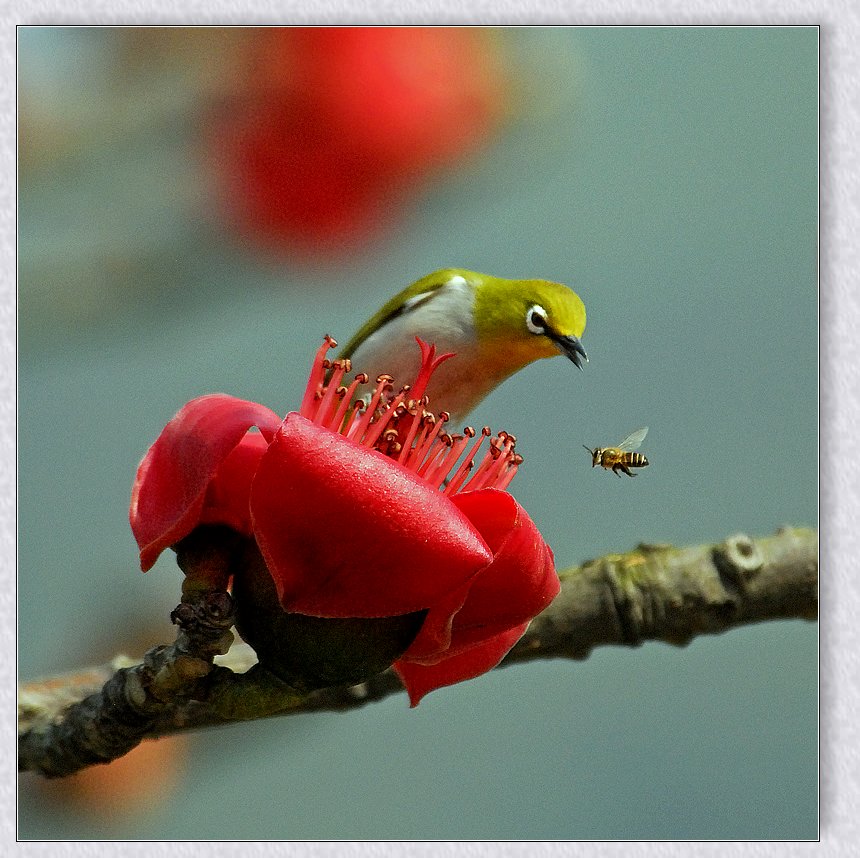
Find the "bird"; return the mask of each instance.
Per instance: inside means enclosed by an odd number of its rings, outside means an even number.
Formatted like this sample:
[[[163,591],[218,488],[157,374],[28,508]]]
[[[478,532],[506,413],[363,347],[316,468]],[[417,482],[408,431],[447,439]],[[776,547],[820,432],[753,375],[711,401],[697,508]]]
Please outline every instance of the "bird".
[[[387,301],[355,334],[337,355],[349,359],[354,370],[366,373],[372,381],[382,374],[393,376],[395,388],[416,378],[420,365],[420,351],[415,341],[416,337],[436,347],[438,353],[453,352],[455,357],[444,362],[434,373],[426,392],[431,410],[445,410],[453,421],[462,421],[496,386],[533,361],[562,355],[570,359],[580,370],[588,358],[581,341],[586,322],[586,310],[580,297],[566,285],[542,279],[508,279],[457,268],[444,268],[422,277]]]

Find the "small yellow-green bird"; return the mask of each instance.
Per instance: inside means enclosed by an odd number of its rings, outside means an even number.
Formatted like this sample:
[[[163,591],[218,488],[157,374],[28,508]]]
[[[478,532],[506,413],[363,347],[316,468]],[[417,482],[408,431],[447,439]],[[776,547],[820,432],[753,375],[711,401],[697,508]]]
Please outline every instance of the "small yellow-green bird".
[[[450,267],[424,276],[385,303],[377,313],[360,328],[338,356],[351,359],[354,371],[366,372],[372,381],[383,372],[394,377],[396,387],[417,377],[421,357],[414,337],[435,345],[440,353],[453,352],[457,356],[443,363],[434,374],[427,390],[431,410],[447,410],[455,422],[461,421],[495,386],[536,359],[564,355],[582,370],[582,360],[589,360],[580,340],[586,324],[586,312],[581,298],[567,286],[541,279],[507,279]]]

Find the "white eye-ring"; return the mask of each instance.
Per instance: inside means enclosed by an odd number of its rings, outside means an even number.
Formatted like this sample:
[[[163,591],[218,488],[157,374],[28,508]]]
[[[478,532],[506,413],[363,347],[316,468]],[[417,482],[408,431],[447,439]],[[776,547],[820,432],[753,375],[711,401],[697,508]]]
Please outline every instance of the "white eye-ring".
[[[546,311],[539,305],[532,305],[526,313],[526,323],[529,331],[534,334],[541,335],[546,333],[547,326]]]

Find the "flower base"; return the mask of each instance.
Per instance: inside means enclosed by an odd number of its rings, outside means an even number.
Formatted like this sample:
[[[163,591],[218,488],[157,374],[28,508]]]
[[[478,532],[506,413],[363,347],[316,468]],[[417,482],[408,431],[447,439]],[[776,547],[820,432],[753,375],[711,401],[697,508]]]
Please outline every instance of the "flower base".
[[[236,605],[236,628],[240,635],[256,652],[261,665],[295,689],[305,691],[326,687],[357,684],[383,671],[405,652],[419,632],[428,611],[423,610],[400,616],[377,618],[322,618],[283,612],[272,577],[257,546],[251,542],[241,561],[241,573],[234,577],[233,594]]]

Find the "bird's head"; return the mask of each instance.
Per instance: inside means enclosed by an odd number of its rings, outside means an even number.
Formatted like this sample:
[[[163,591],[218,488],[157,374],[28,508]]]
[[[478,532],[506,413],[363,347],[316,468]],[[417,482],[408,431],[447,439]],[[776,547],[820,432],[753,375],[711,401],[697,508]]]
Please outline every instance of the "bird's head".
[[[586,324],[586,312],[583,302],[575,292],[562,284],[540,279],[512,280],[460,271],[462,276],[474,284],[474,323],[478,341],[486,351],[493,351],[523,365],[537,359],[565,355],[581,370],[583,360],[589,360],[580,340]]]

